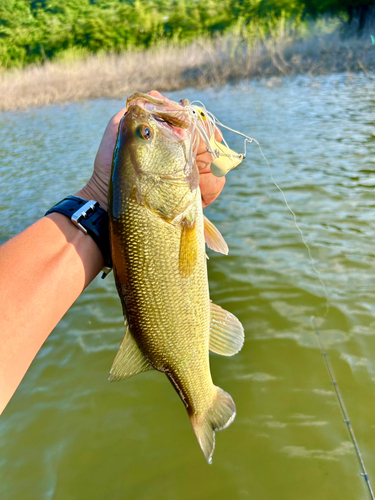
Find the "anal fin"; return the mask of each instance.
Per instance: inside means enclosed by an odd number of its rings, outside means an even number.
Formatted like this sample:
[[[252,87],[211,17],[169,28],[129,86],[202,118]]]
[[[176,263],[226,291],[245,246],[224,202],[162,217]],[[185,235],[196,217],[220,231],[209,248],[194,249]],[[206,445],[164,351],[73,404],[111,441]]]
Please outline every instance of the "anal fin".
[[[128,326],[126,326],[126,331],[109,373],[109,381],[119,381],[131,377],[140,373],[154,369],[153,367],[144,355],[138,346],[135,340],[131,334]]]
[[[210,308],[211,317],[209,347],[211,351],[224,356],[232,356],[241,350],[244,342],[244,330],[242,325],[238,319],[231,313],[223,309],[219,306],[211,302],[211,310]]]

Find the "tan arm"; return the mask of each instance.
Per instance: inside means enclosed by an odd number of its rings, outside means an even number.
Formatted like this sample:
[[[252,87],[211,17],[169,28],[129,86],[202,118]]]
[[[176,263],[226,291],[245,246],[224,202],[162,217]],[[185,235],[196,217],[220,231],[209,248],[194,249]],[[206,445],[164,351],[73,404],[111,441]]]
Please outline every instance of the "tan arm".
[[[15,391],[40,348],[52,330],[84,289],[93,279],[104,265],[102,254],[93,239],[81,231],[64,215],[54,213],[38,221],[0,247],[0,414]]]
[[[0,415],[16,390],[32,361],[52,330],[84,289],[94,278],[103,266],[104,262],[100,251],[95,242],[81,231],[64,215],[54,213],[41,219],[0,247]],[[116,140],[118,125],[126,109],[122,109],[110,121],[103,136],[95,161],[93,174],[87,185],[76,195],[88,200],[92,199],[99,202],[103,208],[107,209],[107,195],[113,150]],[[196,159],[201,176],[200,184],[204,206],[212,202],[223,189],[225,178],[216,178],[210,172],[211,156],[201,143]],[[151,95],[164,97],[157,92],[152,90]]]

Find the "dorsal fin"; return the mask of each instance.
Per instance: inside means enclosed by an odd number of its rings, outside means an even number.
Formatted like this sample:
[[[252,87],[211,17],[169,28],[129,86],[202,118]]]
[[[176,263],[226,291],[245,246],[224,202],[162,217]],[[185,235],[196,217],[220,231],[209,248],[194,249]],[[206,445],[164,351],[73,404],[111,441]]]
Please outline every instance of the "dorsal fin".
[[[128,326],[126,326],[126,331],[109,373],[109,381],[119,381],[149,370],[153,370],[153,367],[142,352],[131,334]]]
[[[204,234],[205,240],[207,245],[210,249],[223,254],[226,255],[228,254],[228,247],[223,237],[219,231],[209,219],[204,215]]]
[[[238,319],[231,313],[223,309],[219,306],[211,302],[211,316],[210,333],[209,348],[211,351],[224,356],[232,356],[241,350],[244,342],[244,330],[242,325]]]

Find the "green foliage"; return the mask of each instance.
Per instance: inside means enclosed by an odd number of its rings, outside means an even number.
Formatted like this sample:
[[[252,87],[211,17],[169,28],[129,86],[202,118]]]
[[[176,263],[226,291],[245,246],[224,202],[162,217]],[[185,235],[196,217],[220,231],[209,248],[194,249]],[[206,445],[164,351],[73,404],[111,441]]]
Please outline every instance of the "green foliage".
[[[300,15],[302,13],[304,6],[304,1],[298,0],[231,0],[230,5],[232,13],[235,17],[243,19],[247,24],[251,20],[268,18],[277,18],[284,15],[290,18]]]
[[[315,16],[315,17],[322,14],[326,14],[342,16],[347,19],[349,26],[353,21],[357,23],[359,29],[362,30],[365,26],[367,21],[375,16],[375,0],[304,0],[305,8],[305,13]]]
[[[64,59],[64,53],[67,52],[66,60],[79,54],[86,54],[108,52],[119,52],[129,49],[144,49],[159,43],[171,42],[180,44],[189,42],[201,36],[213,36],[217,33],[244,29],[248,33],[256,26],[266,32],[270,27],[275,19],[300,19],[304,11],[315,16],[327,11],[338,12],[346,9],[342,5],[362,3],[358,0],[220,0],[139,0],[0,0],[0,67],[5,68],[16,66],[21,67],[29,63],[41,63],[48,59]],[[375,0],[361,0],[372,5]]]
[[[305,0],[304,3],[305,4],[306,12],[316,15],[325,13],[336,14],[341,14],[345,13],[348,14],[352,11],[355,11],[363,8],[367,8],[375,5],[375,0]]]

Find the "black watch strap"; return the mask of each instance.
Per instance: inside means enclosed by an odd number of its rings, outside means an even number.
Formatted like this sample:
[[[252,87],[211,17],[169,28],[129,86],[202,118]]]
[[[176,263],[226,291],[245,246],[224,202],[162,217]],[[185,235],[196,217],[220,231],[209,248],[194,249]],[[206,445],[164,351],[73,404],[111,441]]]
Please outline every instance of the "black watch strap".
[[[74,196],[68,196],[47,211],[45,215],[56,212],[64,215],[70,218],[73,223],[86,234],[91,236],[103,254],[105,267],[103,270],[106,276],[112,267],[112,263],[109,239],[109,221],[107,212],[100,207],[99,203],[92,200],[88,201]]]

